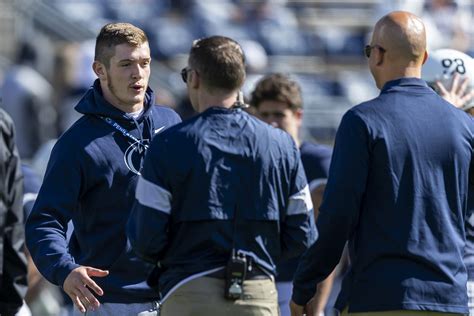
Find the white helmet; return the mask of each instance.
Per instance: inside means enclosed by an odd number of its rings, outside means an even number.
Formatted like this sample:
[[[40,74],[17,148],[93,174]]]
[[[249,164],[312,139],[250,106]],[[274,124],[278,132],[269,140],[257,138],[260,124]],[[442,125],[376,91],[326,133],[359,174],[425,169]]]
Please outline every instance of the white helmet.
[[[468,89],[474,89],[474,59],[468,55],[459,51],[451,49],[439,49],[430,53],[429,56],[422,69],[422,79],[426,81],[433,89],[438,92],[434,81],[440,81],[447,89],[451,89],[452,78],[455,73],[460,73],[461,78],[470,77]],[[461,109],[465,110],[474,107],[474,100],[472,100]]]

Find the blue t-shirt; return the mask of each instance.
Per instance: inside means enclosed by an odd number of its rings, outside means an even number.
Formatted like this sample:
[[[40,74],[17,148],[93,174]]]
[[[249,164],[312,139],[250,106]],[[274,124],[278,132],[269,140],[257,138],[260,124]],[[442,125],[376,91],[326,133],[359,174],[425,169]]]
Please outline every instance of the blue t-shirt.
[[[474,143],[472,120],[439,96],[420,79],[403,78],[386,83],[378,97],[353,108],[344,115],[337,133],[327,186],[317,223],[319,238],[302,257],[295,276],[293,298],[297,304],[304,304],[313,296],[316,284],[328,276],[338,262],[345,244],[348,239],[351,267],[343,282],[336,306],[339,310],[349,305],[349,312],[401,310],[426,310],[455,313],[467,313],[466,270],[463,260],[469,174]]]

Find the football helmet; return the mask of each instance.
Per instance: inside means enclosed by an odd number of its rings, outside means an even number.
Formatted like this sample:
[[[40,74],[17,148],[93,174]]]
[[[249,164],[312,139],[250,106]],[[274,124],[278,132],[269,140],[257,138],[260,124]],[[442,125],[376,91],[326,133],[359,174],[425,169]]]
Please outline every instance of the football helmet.
[[[466,77],[469,77],[468,89],[474,89],[474,59],[462,52],[451,49],[439,49],[430,53],[428,58],[422,68],[422,79],[426,81],[429,86],[439,93],[438,89],[435,84],[436,81],[440,81],[448,90],[451,88],[453,77],[455,73],[459,73],[462,79]],[[474,107],[474,101],[473,99],[461,108],[464,110]]]

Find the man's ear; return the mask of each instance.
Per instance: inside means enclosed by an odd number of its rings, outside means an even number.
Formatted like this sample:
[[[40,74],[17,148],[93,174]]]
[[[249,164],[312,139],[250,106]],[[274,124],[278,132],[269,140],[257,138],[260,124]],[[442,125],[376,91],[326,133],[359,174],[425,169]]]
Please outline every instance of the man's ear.
[[[98,77],[101,80],[105,80],[106,78],[106,70],[105,65],[98,61],[94,61],[92,65],[92,68],[94,72]]]
[[[376,49],[375,55],[376,61],[376,65],[379,66],[383,64],[385,56],[385,51],[383,51],[380,49]]]
[[[422,65],[425,64],[426,61],[429,55],[428,55],[427,51],[425,51],[423,59]]]
[[[200,84],[200,78],[198,72],[194,70],[193,70],[189,73],[190,79],[189,77],[191,87],[195,89],[199,88]]]
[[[303,115],[303,109],[299,108],[294,111],[294,114],[298,121],[298,127],[299,129],[302,125]]]
[[[303,109],[299,108],[294,111],[295,115],[298,119],[302,119],[303,115]]]

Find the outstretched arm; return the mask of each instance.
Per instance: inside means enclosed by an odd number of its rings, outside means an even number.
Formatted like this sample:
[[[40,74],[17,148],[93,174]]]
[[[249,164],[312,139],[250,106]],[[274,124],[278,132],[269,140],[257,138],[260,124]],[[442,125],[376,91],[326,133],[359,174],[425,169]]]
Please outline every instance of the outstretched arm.
[[[82,174],[84,159],[80,154],[64,155],[65,152],[72,152],[77,148],[73,142],[58,142],[52,151],[51,156],[43,183],[33,208],[26,222],[26,235],[27,247],[36,266],[43,276],[54,284],[63,288],[80,311],[93,310],[100,305],[95,295],[104,295],[102,290],[90,277],[105,277],[109,272],[91,267],[81,266],[75,262],[68,250],[67,233],[67,227],[74,211],[78,208],[79,198],[82,192],[86,190]]]
[[[66,278],[63,285],[63,288],[66,293],[71,299],[76,307],[84,314],[88,309],[93,311],[99,307],[100,303],[92,292],[100,296],[103,296],[103,290],[93,281],[91,277],[104,277],[108,275],[108,271],[98,269],[84,266],[80,266],[72,271],[70,273]]]

